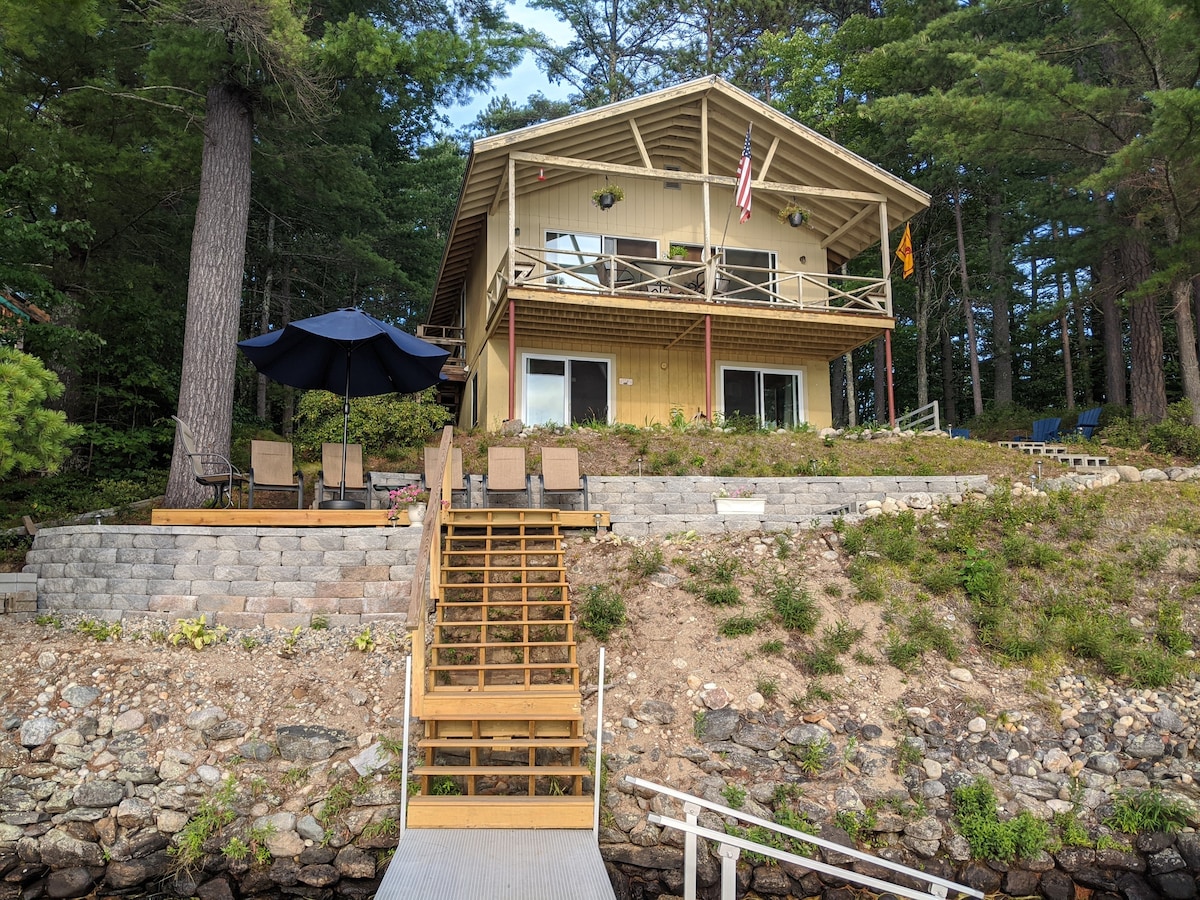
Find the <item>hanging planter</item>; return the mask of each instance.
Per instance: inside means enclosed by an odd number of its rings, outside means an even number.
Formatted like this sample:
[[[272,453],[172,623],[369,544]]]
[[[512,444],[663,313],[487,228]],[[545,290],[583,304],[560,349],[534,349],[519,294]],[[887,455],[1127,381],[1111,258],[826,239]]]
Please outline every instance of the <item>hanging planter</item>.
[[[593,191],[591,195],[592,203],[602,210],[606,210],[612,207],[615,203],[625,199],[625,195],[624,191],[620,186],[607,184],[606,185]]]
[[[805,224],[811,215],[810,211],[795,204],[789,203],[784,206],[778,213],[779,220],[788,224],[792,227],[799,227]]]

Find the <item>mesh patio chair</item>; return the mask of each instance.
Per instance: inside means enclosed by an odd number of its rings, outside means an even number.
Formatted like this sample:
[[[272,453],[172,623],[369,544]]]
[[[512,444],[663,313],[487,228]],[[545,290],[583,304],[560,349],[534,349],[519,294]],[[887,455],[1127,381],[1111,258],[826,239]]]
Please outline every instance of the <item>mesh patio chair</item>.
[[[255,492],[269,491],[296,492],[298,496],[297,509],[304,509],[304,493],[303,474],[294,468],[292,444],[284,442],[255,440],[251,442],[251,465],[249,471],[248,506],[253,509]]]
[[[197,482],[212,489],[214,493],[213,502],[214,507],[226,507],[234,504],[233,491],[235,486],[240,487],[248,483],[247,477],[236,468],[226,456],[216,453],[204,453],[198,451],[196,438],[190,427],[179,417],[173,416],[182,445],[192,467],[194,476]]]
[[[580,474],[577,448],[545,447],[541,449],[541,472],[539,476],[541,505],[547,508],[546,494],[564,495],[569,494],[578,494],[581,498],[582,508],[587,511],[589,507],[587,476]]]
[[[336,498],[341,496],[342,473],[342,443],[322,443],[322,467],[318,474],[316,492],[318,504],[326,500],[326,492]],[[362,444],[346,444],[346,479],[345,492],[348,498],[352,493],[360,493],[365,504],[369,496],[369,477],[364,480]]]
[[[532,507],[532,477],[526,473],[526,460],[524,448],[504,447],[489,447],[488,452],[488,471],[483,477],[483,506],[490,506],[491,494],[525,494],[526,506]]]

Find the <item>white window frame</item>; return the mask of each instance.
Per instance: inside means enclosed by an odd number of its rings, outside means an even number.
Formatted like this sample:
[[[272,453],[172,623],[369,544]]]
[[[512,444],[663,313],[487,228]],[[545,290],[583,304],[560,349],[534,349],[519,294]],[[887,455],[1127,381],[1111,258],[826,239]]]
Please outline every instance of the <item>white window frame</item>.
[[[725,413],[725,374],[727,370],[744,371],[753,371],[756,376],[756,412],[761,426],[768,427],[764,420],[762,386],[761,379],[764,374],[796,376],[796,419],[792,428],[808,421],[806,399],[806,367],[791,367],[766,365],[754,363],[723,362],[718,364],[717,392],[720,399],[719,409],[723,417]]]
[[[615,356],[607,355],[594,355],[530,350],[520,353],[520,385],[521,419],[530,425],[525,413],[528,406],[528,361],[532,359],[562,361],[567,364],[568,374],[563,377],[569,377],[569,366],[572,361],[591,362],[602,362],[607,365],[606,396],[607,424],[614,423],[615,383]],[[563,419],[554,423],[560,425],[568,425],[570,421],[570,411],[567,407],[570,400],[569,386],[564,392]]]

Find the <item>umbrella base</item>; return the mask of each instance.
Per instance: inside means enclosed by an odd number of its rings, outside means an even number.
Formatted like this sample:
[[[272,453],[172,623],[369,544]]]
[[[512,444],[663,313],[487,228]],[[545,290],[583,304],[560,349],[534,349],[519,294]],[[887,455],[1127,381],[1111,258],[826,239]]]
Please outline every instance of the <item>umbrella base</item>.
[[[319,509],[342,510],[352,510],[365,509],[365,505],[362,501],[347,499],[331,499],[319,503]]]

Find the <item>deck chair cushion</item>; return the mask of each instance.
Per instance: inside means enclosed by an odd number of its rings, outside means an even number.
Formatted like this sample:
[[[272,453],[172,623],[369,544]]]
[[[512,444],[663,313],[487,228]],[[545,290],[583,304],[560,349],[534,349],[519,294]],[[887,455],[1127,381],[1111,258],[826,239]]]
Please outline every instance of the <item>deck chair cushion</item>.
[[[340,492],[342,472],[342,443],[322,443],[322,468],[318,474],[317,493],[319,502],[324,500],[326,492]],[[362,444],[346,444],[346,492],[354,491],[365,492],[368,487],[364,480]]]
[[[541,468],[540,481],[543,506],[547,505],[545,499],[547,493],[557,494],[580,493],[584,510],[588,510],[588,496],[586,476],[581,476],[579,470],[578,452],[576,448],[546,447],[541,449]]]
[[[249,503],[252,508],[255,490],[296,491],[298,495],[297,508],[304,508],[303,474],[293,468],[293,446],[286,442],[256,440],[251,442],[251,465],[249,475]]]
[[[526,474],[525,449],[518,447],[488,447],[488,472],[484,477],[483,486],[485,506],[491,493],[525,493],[527,505],[532,505],[531,477]]]

